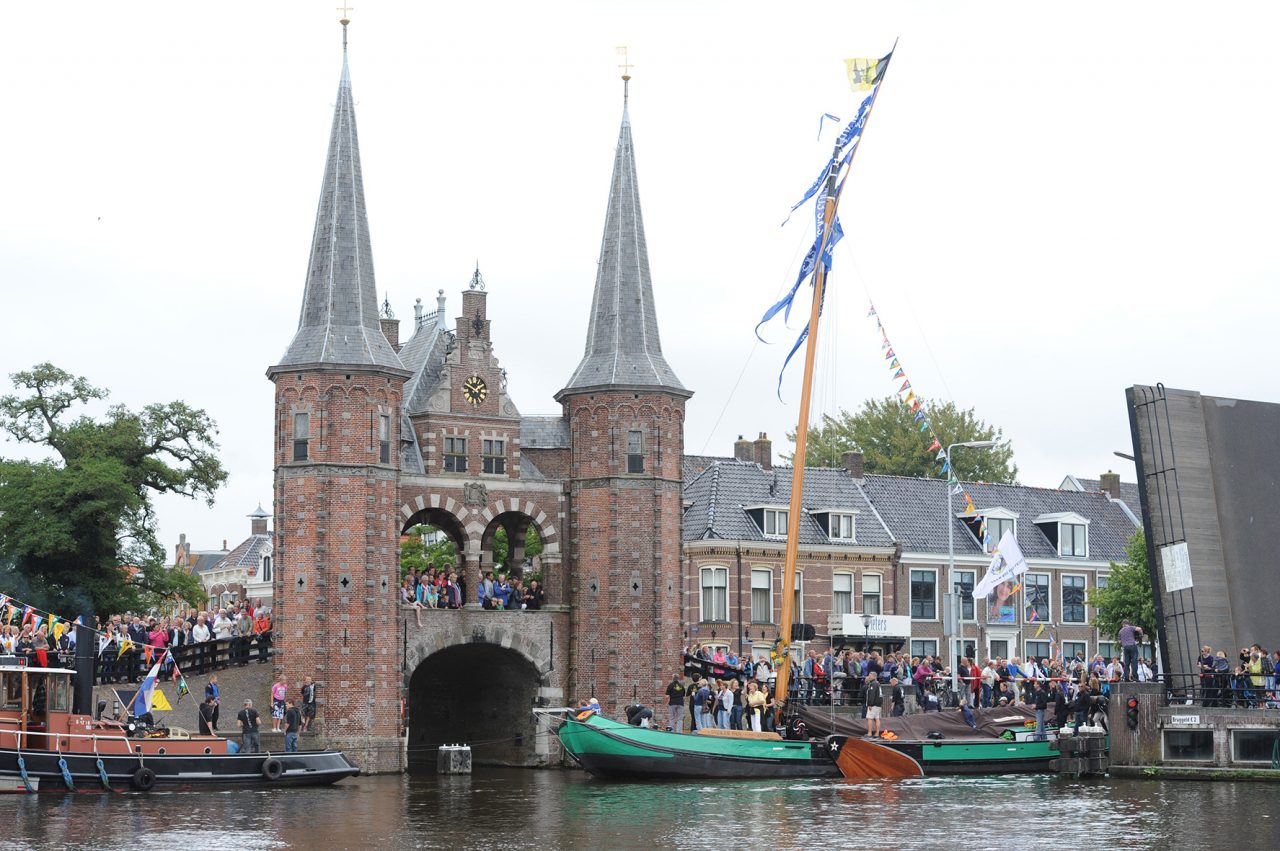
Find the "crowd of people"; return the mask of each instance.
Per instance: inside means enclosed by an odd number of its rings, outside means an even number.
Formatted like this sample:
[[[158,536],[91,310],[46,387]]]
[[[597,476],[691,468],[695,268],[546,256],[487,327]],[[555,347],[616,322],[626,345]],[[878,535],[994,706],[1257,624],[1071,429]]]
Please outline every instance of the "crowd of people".
[[[1202,705],[1209,707],[1215,706],[1249,708],[1280,708],[1280,650],[1268,651],[1256,643],[1249,647],[1241,648],[1234,664],[1225,650],[1213,651],[1211,646],[1205,644],[1197,661],[1200,681],[1199,697]]]
[[[940,656],[911,657],[899,652],[891,653],[808,649],[802,660],[792,660],[787,701],[794,705],[860,705],[872,735],[878,734],[880,716],[902,716],[907,710],[907,691],[914,690],[916,707],[925,712],[959,707],[971,719],[971,708],[1020,704],[1035,710],[1038,736],[1045,736],[1045,724],[1051,717],[1060,727],[1074,716],[1077,724],[1094,723],[1105,725],[1105,706],[1112,684],[1123,680],[1146,681],[1154,676],[1146,659],[1095,656],[1090,660],[1081,652],[1068,659],[1030,658],[960,659],[954,676],[959,688],[952,689],[953,671]],[[767,660],[735,655],[730,648],[704,646],[685,649],[685,670],[667,686],[668,729],[683,733],[687,719],[693,732],[708,726],[726,729],[771,730],[777,673]],[[1247,678],[1257,694],[1277,687],[1280,651],[1275,651],[1270,667],[1262,660],[1266,652],[1257,647],[1243,652],[1237,674]]]
[[[269,693],[269,702],[271,706],[272,733],[284,733],[284,749],[286,753],[297,752],[299,735],[308,731],[315,719],[317,706],[316,685],[309,675],[298,688],[299,701],[291,697],[288,684],[282,679],[272,684]],[[200,735],[217,735],[222,694],[217,675],[212,675],[205,687],[203,700],[198,709],[197,724]],[[241,740],[240,749],[248,753],[260,752],[261,718],[252,699],[245,699],[235,718],[240,727]]]
[[[227,606],[207,611],[190,608],[187,613],[160,617],[123,614],[97,620],[95,627],[98,631],[98,680],[104,684],[125,681],[136,682],[144,675],[146,666],[162,660],[162,672],[168,675],[174,662],[164,651],[172,649],[180,656],[188,655],[179,649],[199,645],[209,647],[220,641],[229,641],[228,663],[242,666],[248,663],[255,644],[259,663],[267,662],[272,628],[271,612],[259,601],[238,601]]]
[[[421,611],[425,609],[461,609],[467,599],[466,580],[461,580],[456,572],[430,567],[425,573],[413,568],[403,579],[399,591],[400,604],[413,608],[417,624],[421,626]],[[538,580],[532,579],[526,584],[521,578],[487,571],[479,584],[475,602],[486,610],[539,610],[545,603],[545,593]]]

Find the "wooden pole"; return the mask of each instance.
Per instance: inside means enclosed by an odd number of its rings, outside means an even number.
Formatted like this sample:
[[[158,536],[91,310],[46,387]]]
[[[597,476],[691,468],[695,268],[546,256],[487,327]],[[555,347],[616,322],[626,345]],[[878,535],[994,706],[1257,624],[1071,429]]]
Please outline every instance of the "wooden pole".
[[[839,151],[837,147],[829,175],[823,222],[823,232],[815,260],[814,280],[795,448],[782,583],[782,601],[780,615],[780,655],[775,683],[775,721],[779,721],[788,696],[790,673],[790,654],[791,632],[794,614],[796,564],[798,559],[799,534],[810,405],[820,317],[826,274],[823,256],[831,234],[837,208],[845,184],[835,182],[839,166]],[[884,81],[882,77],[873,94],[858,142],[859,147]],[[850,169],[856,149],[850,159]]]

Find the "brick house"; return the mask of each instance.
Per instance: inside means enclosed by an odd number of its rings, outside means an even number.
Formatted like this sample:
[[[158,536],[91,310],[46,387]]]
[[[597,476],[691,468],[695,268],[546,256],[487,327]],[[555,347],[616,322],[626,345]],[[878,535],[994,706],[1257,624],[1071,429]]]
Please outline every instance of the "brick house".
[[[816,626],[815,646],[860,646],[859,635],[842,624],[842,614],[910,617],[904,648],[917,656],[945,651],[942,614],[949,562],[944,481],[865,474],[860,453],[845,453],[843,468],[807,468],[799,561],[801,605],[795,620]],[[955,655],[1047,656],[1052,635],[1066,653],[1114,655],[1114,646],[1093,627],[1095,611],[1085,603],[1087,593],[1106,581],[1111,561],[1125,561],[1124,546],[1139,524],[1133,510],[1121,499],[1119,477],[1109,473],[1101,482],[1109,490],[1057,489],[978,483],[964,484],[997,541],[1006,528],[1012,529],[1030,565],[1019,590],[1009,598],[963,605],[963,646],[957,639]],[[733,458],[697,456],[686,459],[684,537],[685,622],[689,642],[725,644],[760,654],[777,638],[778,599],[792,470],[772,467],[766,438],[738,441]],[[953,506],[954,584],[971,590],[987,569],[992,558],[979,541],[976,521]],[[873,647],[886,644],[873,636]]]

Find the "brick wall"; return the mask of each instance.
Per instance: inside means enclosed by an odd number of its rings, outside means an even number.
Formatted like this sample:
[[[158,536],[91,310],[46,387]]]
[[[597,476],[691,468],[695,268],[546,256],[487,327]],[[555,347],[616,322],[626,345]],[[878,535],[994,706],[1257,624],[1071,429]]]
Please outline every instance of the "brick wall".
[[[683,449],[684,399],[667,393],[611,391],[567,397],[564,410],[571,423],[572,479],[570,485],[571,594],[573,607],[571,697],[597,697],[611,716],[633,700],[656,704],[679,656],[682,643],[680,542],[682,506],[680,466]],[[641,432],[644,472],[628,473],[628,432]]]
[[[385,373],[334,372],[276,373],[275,486],[275,638],[277,675],[293,683],[311,674],[321,686],[325,735],[330,742],[348,743],[364,771],[400,770],[398,699],[401,669],[395,643],[387,639],[385,624],[394,623],[399,541],[397,451],[389,464],[379,463],[378,416],[391,416],[393,447],[397,447],[402,379]],[[294,414],[309,414],[307,460],[294,461]]]

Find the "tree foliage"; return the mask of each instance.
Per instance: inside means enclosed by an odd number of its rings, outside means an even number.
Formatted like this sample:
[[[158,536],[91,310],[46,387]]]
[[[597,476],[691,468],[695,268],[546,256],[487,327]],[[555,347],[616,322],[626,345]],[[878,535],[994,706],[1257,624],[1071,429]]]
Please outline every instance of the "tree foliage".
[[[163,600],[203,598],[198,578],[165,567],[165,551],[158,541],[152,499],[155,494],[172,493],[205,500],[208,505],[227,475],[216,455],[216,426],[206,413],[179,401],[151,404],[136,412],[118,404],[96,419],[77,409],[108,397],[108,392],[47,362],[10,376],[17,393],[0,397],[0,428],[18,443],[43,448],[50,454],[38,460],[0,458],[0,582],[25,601],[58,612],[81,614],[147,609]]]
[[[927,432],[922,433],[910,408],[891,395],[883,398],[866,400],[856,414],[842,410],[838,416],[825,415],[821,424],[809,427],[805,456],[806,467],[840,467],[842,452],[853,450],[862,452],[866,472],[915,477],[939,477],[940,463],[936,460],[937,450],[929,451],[931,438]],[[972,409],[960,410],[951,402],[937,404],[920,400],[943,447],[960,441],[997,440],[997,445],[989,449],[962,449],[955,453],[956,473],[961,479],[1015,484],[1018,471],[1010,442],[1003,439],[999,429],[980,420]],[[793,430],[786,437],[794,442],[796,434]],[[793,455],[783,457],[793,461]]]
[[[1126,621],[1143,629],[1144,635],[1153,641],[1157,633],[1153,591],[1148,564],[1148,555],[1145,536],[1142,529],[1137,529],[1126,545],[1127,562],[1123,564],[1111,563],[1107,587],[1093,590],[1088,597],[1089,604],[1097,608],[1096,623],[1100,633],[1114,639]]]
[[[407,538],[401,542],[400,551],[401,576],[408,575],[415,567],[421,574],[433,567],[453,569],[458,565],[457,549],[453,540],[435,527],[427,524],[420,524],[407,530]]]

